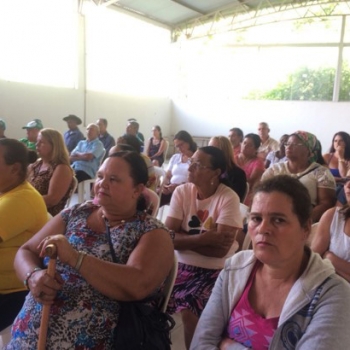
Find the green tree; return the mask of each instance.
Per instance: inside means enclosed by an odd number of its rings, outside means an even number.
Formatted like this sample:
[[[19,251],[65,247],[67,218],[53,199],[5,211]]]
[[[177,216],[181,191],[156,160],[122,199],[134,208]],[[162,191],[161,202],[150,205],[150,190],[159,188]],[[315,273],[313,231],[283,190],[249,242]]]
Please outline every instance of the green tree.
[[[335,73],[335,69],[328,67],[313,69],[306,67],[300,67],[298,70],[288,75],[286,81],[278,83],[276,87],[268,91],[254,91],[250,92],[247,98],[252,99],[283,100],[296,100],[319,101],[332,101]],[[347,64],[344,63],[343,67],[339,100],[342,101],[348,101],[350,98],[349,94],[350,90],[350,70]]]

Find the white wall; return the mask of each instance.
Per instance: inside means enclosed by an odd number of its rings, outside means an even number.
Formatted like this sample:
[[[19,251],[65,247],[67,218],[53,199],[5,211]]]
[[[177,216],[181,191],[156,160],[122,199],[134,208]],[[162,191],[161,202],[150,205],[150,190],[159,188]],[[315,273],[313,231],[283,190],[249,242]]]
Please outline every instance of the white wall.
[[[41,119],[45,127],[51,127],[63,132],[67,129],[66,123],[61,119],[69,114],[75,114],[85,121],[84,126],[100,117],[105,118],[109,121],[109,130],[112,135],[117,137],[124,133],[128,117],[133,117],[137,119],[146,138],[150,137],[152,125],[157,124],[161,125],[164,135],[169,135],[170,129],[171,101],[167,98],[142,98],[94,92],[87,92],[85,104],[84,90],[78,89],[64,89],[9,82],[0,80],[0,117],[6,121],[7,125],[6,136],[14,138],[25,137],[26,132],[21,128],[35,118]]]
[[[184,129],[196,136],[204,136],[227,135],[230,128],[235,127],[241,128],[245,134],[252,132],[257,133],[258,123],[262,121],[268,122],[271,130],[270,135],[277,140],[282,134],[291,133],[297,130],[305,130],[313,133],[318,137],[321,142],[324,153],[330,146],[333,135],[338,131],[345,131],[350,133],[350,103],[346,102],[339,103],[329,102],[271,101],[223,101],[219,102],[215,101],[194,101],[174,100],[172,111],[172,129],[174,133],[179,130]]]

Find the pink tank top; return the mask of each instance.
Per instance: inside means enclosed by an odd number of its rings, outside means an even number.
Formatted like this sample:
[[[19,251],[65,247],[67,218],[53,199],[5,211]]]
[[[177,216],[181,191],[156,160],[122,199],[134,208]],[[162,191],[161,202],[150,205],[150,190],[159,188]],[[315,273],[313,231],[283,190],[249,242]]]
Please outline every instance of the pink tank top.
[[[241,297],[236,305],[233,309],[230,317],[227,329],[228,337],[238,342],[247,347],[252,348],[255,350],[264,350],[268,349],[274,333],[278,325],[279,317],[267,319],[256,313],[251,306],[248,298],[249,292],[255,277],[259,265],[258,261],[254,267]]]

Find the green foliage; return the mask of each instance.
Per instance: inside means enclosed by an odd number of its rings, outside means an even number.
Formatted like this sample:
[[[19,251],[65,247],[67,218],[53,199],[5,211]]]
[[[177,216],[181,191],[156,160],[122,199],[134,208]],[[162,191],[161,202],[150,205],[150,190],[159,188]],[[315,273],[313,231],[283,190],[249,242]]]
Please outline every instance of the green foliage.
[[[276,87],[266,92],[258,91],[253,91],[246,97],[249,99],[286,100],[326,101],[332,101],[335,73],[335,69],[328,67],[313,69],[306,67],[300,67],[299,69],[288,76],[285,82],[278,83]],[[341,82],[341,88],[339,96],[340,101],[350,101],[350,70],[348,65],[344,63]]]

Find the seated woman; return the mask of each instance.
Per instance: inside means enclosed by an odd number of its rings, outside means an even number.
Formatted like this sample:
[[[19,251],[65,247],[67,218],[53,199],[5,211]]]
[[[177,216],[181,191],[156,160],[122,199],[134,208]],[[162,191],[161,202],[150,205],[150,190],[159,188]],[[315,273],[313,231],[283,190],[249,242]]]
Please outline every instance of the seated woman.
[[[169,162],[165,178],[164,179],[163,191],[162,192],[160,206],[164,205],[169,204],[173,193],[176,187],[182,184],[187,182],[188,169],[189,165],[188,162],[193,154],[197,149],[197,145],[193,140],[191,135],[187,131],[181,130],[174,137],[174,146],[178,149],[179,153],[174,154],[171,158]]]
[[[47,128],[41,130],[38,135],[36,146],[37,151],[40,158],[33,164],[29,165],[28,170],[28,180],[37,190],[43,197],[47,207],[48,212],[54,217],[58,213],[65,207],[67,200],[71,194],[74,183],[73,179],[74,173],[70,166],[69,155],[64,143],[63,136],[56,130]]]
[[[285,153],[285,149],[284,144],[288,141],[289,135],[285,134],[281,136],[279,144],[279,150],[275,151],[271,151],[271,152],[267,154],[265,161],[265,168],[269,168],[271,166],[276,163],[283,162],[287,160]]]
[[[240,155],[238,156],[237,163],[245,172],[249,186],[249,192],[247,197],[244,203],[249,206],[251,204],[252,196],[252,192],[254,187],[260,180],[263,173],[265,169],[264,165],[264,161],[258,156],[258,150],[261,144],[261,139],[257,134],[251,133],[246,135],[243,141]]]
[[[337,182],[343,182],[343,178],[347,176],[347,166],[350,161],[350,135],[345,132],[341,131],[336,133],[333,137],[331,146],[328,153],[324,154],[323,157],[327,167],[329,168],[332,174]]]
[[[47,221],[47,211],[43,198],[26,180],[28,161],[28,149],[24,144],[14,139],[5,138],[0,140],[0,255],[0,331],[11,325],[13,321],[23,304],[25,297],[28,293],[27,289],[17,277],[13,266],[15,255],[19,246],[23,244],[42,228]]]
[[[311,229],[311,216],[312,210],[310,197],[306,188],[297,180],[289,176],[281,175],[262,182],[256,187],[248,225],[248,233],[252,239],[253,250],[242,251],[226,261],[225,267],[219,276],[209,301],[198,323],[191,346],[191,350],[228,349],[296,349],[305,350],[314,349],[323,350],[348,348],[350,337],[348,327],[350,320],[350,305],[347,301],[350,297],[350,287],[343,279],[337,276],[332,265],[313,252],[305,245]]]
[[[288,175],[296,178],[308,189],[311,199],[313,207],[312,214],[312,220],[317,223],[324,212],[335,204],[335,181],[328,168],[322,166],[316,162],[318,151],[320,144],[314,134],[303,131],[297,131],[289,136],[288,142],[285,144],[286,150],[287,161],[282,163],[277,163],[265,171],[262,177],[262,181],[277,175]]]
[[[168,309],[171,313],[180,312],[184,326],[185,342],[188,349],[199,317],[210,295],[217,277],[224,265],[225,258],[232,255],[238,247],[234,244],[237,231],[243,226],[239,208],[239,199],[236,193],[224,184],[224,180],[221,175],[226,172],[226,162],[222,151],[215,147],[207,146],[199,149],[190,160],[189,173],[189,183],[177,187],[172,198],[166,224],[168,228],[175,231],[174,244],[178,261],[178,272]]]
[[[140,154],[146,164],[148,172],[148,180],[146,186],[146,187],[156,191],[156,176],[155,172],[154,167],[149,157],[144,154],[141,153],[142,144],[141,143],[136,136],[128,134],[124,134],[124,135],[118,138],[116,146],[114,146],[110,149],[109,153],[110,155],[114,153],[118,149],[118,145],[120,144],[127,145],[131,146],[133,150]],[[127,150],[124,146],[123,150]]]
[[[114,154],[105,160],[98,171],[94,187],[98,205],[88,202],[64,210],[53,219],[18,251],[15,261],[15,267],[19,278],[27,281],[30,292],[21,311],[15,320],[12,330],[12,339],[6,349],[26,349],[29,343],[33,349],[37,346],[42,304],[51,304],[46,348],[51,350],[60,349],[112,349],[113,333],[117,326],[120,307],[119,301],[140,300],[148,296],[159,288],[172,267],[174,257],[172,240],[165,227],[158,221],[143,212],[144,202],[140,196],[148,179],[147,168],[141,156],[135,152],[122,152]],[[46,273],[47,261],[42,259],[43,251],[48,244],[56,244],[58,254],[56,275],[53,279]],[[107,235],[109,230],[112,244],[118,263],[113,263]]]
[[[209,146],[213,146],[218,148],[223,151],[226,161],[226,169],[225,176],[228,181],[228,186],[234,190],[240,198],[240,202],[243,203],[247,188],[247,181],[245,172],[233,162],[233,153],[232,146],[228,138],[224,136],[217,136],[211,138],[209,142]]]
[[[152,128],[152,130],[153,136],[150,138],[146,147],[146,151],[145,153],[151,160],[153,165],[161,167],[164,162],[164,153],[166,149],[167,145],[165,140],[164,140],[162,136],[162,132],[160,126],[156,125]]]
[[[311,243],[311,249],[319,254],[324,258],[330,259],[337,273],[349,282],[350,282],[350,207],[350,182],[348,181],[344,186],[347,203],[342,207],[334,207],[328,210],[323,214],[319,223],[315,234]]]

